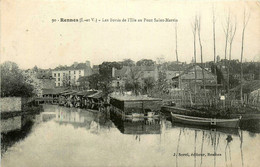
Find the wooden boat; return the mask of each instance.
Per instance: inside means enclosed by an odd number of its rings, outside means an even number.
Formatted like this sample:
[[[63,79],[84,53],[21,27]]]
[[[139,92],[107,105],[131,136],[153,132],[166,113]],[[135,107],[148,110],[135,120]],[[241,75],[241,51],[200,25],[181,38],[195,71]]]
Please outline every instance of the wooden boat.
[[[176,114],[171,113],[172,119],[173,122],[187,124],[191,125],[204,126],[213,127],[211,126],[218,127],[236,128],[238,128],[241,117],[240,118],[230,119],[225,119],[207,118],[195,117],[182,115]]]

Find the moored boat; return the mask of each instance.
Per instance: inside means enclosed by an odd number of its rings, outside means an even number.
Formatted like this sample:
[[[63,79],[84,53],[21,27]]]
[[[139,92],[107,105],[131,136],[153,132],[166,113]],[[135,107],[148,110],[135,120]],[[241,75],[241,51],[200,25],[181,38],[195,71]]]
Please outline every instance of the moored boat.
[[[209,118],[195,117],[171,113],[172,121],[177,123],[181,123],[191,125],[204,126],[213,127],[211,126],[218,127],[234,128],[238,128],[239,127],[239,123],[241,119],[241,116],[240,118],[230,119],[223,119]]]

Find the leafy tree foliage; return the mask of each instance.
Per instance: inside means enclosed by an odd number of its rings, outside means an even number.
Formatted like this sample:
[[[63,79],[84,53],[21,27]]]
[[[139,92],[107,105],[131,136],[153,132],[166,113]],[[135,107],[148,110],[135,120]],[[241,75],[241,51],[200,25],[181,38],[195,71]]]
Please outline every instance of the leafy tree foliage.
[[[147,77],[149,78],[145,78],[144,81],[144,89],[147,94],[149,94],[150,90],[155,86],[155,81],[153,77]]]
[[[93,74],[93,75],[86,77],[86,79],[89,83],[90,90],[91,89],[99,89],[99,85],[102,79],[101,75],[99,74]]]
[[[62,83],[63,81],[63,86],[66,87],[67,87],[71,86],[70,79],[68,75],[65,75],[63,78]]]
[[[104,62],[100,65],[99,66],[99,71],[100,75],[104,78],[111,78],[112,76],[112,69],[113,67],[117,69],[121,69],[122,67],[122,65],[120,63],[116,62]]]
[[[25,82],[25,79],[21,71],[16,63],[12,62],[6,62],[0,65],[1,71],[1,97],[29,97],[33,96],[33,86]]]
[[[121,62],[119,63],[123,66],[129,66],[130,67],[135,66],[135,62],[133,60],[129,59],[125,59]]]
[[[128,88],[132,88],[130,89],[136,94],[134,95],[138,95],[139,90],[140,92],[141,85],[140,81],[141,77],[140,71],[136,68],[131,68],[130,71],[128,78],[128,81],[126,86],[124,87]]]
[[[139,60],[136,64],[138,66],[151,66],[155,65],[155,61],[154,61],[150,59],[141,59],[143,60]]]

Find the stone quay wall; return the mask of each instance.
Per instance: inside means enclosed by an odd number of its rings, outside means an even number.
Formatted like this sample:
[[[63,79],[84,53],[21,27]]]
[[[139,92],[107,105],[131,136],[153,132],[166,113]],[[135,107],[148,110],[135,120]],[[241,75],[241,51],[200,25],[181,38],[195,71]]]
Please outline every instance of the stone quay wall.
[[[0,98],[1,113],[2,112],[8,112],[21,111],[22,109],[22,101],[21,97],[3,97],[5,98]]]

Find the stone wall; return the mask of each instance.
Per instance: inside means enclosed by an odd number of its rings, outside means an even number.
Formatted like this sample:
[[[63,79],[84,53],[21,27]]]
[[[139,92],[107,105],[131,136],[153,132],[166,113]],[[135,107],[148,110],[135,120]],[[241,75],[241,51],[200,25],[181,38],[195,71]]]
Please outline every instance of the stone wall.
[[[2,112],[6,112],[21,111],[22,102],[21,97],[3,97],[5,98],[0,98],[1,113]]]
[[[11,131],[19,129],[21,129],[22,122],[21,121],[21,116],[16,116],[18,117],[14,117],[7,119],[5,119],[1,120],[1,133],[5,133]]]

